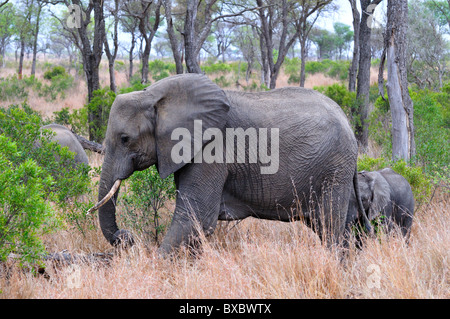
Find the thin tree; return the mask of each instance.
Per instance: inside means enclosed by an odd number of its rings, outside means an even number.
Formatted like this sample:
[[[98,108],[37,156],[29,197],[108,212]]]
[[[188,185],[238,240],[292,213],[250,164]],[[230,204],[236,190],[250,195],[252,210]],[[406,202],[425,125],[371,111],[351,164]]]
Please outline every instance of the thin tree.
[[[199,54],[207,37],[210,35],[212,26],[215,22],[227,18],[239,16],[248,11],[254,10],[257,8],[245,8],[236,12],[236,7],[232,5],[228,5],[225,1],[220,2],[217,0],[202,1],[198,0],[189,0],[187,1],[184,25],[184,29],[182,33],[184,39],[185,57],[186,68],[189,73],[202,73],[198,59]],[[201,8],[201,14],[199,14],[199,9]]]
[[[142,52],[141,59],[142,66],[141,73],[141,83],[148,83],[149,79],[149,60],[152,42],[155,36],[160,24],[162,0],[141,0],[139,1],[127,1],[124,3],[127,14],[128,15],[138,20],[138,29],[143,39],[144,48]]]
[[[300,87],[304,87],[306,79],[306,73],[305,73],[307,53],[307,41],[312,28],[320,15],[324,10],[327,6],[331,4],[332,0],[298,0],[293,12],[295,16],[296,33],[299,37],[301,48],[301,66],[300,83]]]
[[[291,13],[294,7],[294,1],[283,0],[279,1],[270,0],[263,2],[263,0],[256,0],[258,7],[258,16],[260,20],[261,30],[261,50],[264,51],[264,58],[267,59],[267,67],[270,73],[269,77],[270,79],[269,88],[273,90],[276,86],[276,83],[280,70],[288,51],[295,41],[299,34],[299,28],[293,32],[289,32],[290,27],[293,22],[291,18]],[[280,29],[277,50],[277,58],[274,57],[275,41],[275,32],[278,27]]]
[[[372,16],[375,9],[382,0],[360,0],[362,11],[359,28],[359,41],[358,39],[359,47],[359,56],[357,77],[356,90],[357,92],[358,108],[352,108],[352,114],[353,118],[359,118],[359,121],[356,121],[355,133],[360,149],[364,154],[367,150],[368,144],[368,116],[370,89],[370,75],[372,52],[371,53]]]
[[[414,134],[414,108],[412,100],[409,94],[407,76],[407,69],[406,65],[407,57],[408,2],[407,0],[388,0],[387,12],[386,45],[388,72],[387,88],[392,118],[392,155],[394,161],[401,159],[408,161],[414,158],[416,153]]]
[[[172,0],[163,0],[163,4],[165,11],[165,17],[167,25],[167,32],[175,63],[176,67],[176,74],[183,74],[183,58],[182,54],[183,48],[183,43],[180,38],[176,35],[174,23],[172,15]]]
[[[105,53],[107,57],[108,61],[109,72],[110,80],[110,90],[116,93],[116,85],[114,68],[115,62],[117,55],[119,46],[118,39],[118,29],[119,19],[118,15],[119,11],[119,0],[114,0],[114,6],[109,8],[108,8],[111,16],[113,19],[113,30],[111,35],[113,43],[113,47],[111,51],[109,44],[107,33],[105,28],[104,39]]]

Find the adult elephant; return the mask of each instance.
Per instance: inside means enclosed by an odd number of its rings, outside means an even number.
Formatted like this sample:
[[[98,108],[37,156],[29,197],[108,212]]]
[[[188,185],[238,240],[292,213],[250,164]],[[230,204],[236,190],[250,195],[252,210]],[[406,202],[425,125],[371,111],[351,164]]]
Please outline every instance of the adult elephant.
[[[103,234],[112,245],[133,243],[132,234],[118,228],[115,217],[117,192],[121,181],[127,179],[135,170],[143,170],[155,164],[162,179],[174,172],[177,191],[176,206],[171,225],[159,248],[163,255],[184,244],[189,244],[202,231],[207,234],[213,232],[218,220],[236,220],[251,216],[264,219],[287,221],[303,219],[331,246],[342,242],[350,194],[356,182],[357,143],[344,113],[335,102],[315,91],[301,88],[286,88],[258,93],[224,91],[202,74],[186,74],[173,76],[157,82],[143,91],[119,95],[113,103],[110,113],[105,141],[106,148],[99,189],[99,203],[89,211],[99,208],[99,220]],[[192,142],[185,135],[197,137]]]
[[[369,172],[363,171],[358,174],[358,181],[360,192],[360,196],[365,210],[369,220],[373,220],[380,216],[383,216],[381,223],[386,226],[387,230],[390,231],[397,225],[400,229],[404,237],[408,240],[413,220],[414,212],[414,196],[409,182],[402,176],[394,171],[390,168],[386,168],[378,171]],[[351,227],[358,219],[358,203],[354,192],[352,192],[349,203],[346,230],[350,231]]]
[[[75,153],[74,161],[77,164],[85,163],[83,164],[89,165],[88,158],[84,149],[78,140],[72,132],[64,126],[57,124],[51,124],[40,127],[42,131],[44,129],[53,131],[55,134],[51,139],[59,144],[63,147],[67,147],[70,151]]]

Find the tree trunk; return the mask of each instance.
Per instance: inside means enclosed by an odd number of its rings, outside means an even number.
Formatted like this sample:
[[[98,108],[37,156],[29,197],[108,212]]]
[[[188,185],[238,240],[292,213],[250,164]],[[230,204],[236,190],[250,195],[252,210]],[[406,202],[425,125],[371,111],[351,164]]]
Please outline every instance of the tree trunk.
[[[356,80],[358,68],[359,58],[359,49],[360,45],[359,43],[360,23],[361,17],[360,19],[360,14],[357,8],[356,4],[356,0],[349,0],[352,10],[353,17],[354,39],[354,45],[352,62],[350,66],[349,73],[349,91],[354,92],[356,91]]]
[[[368,23],[370,15],[367,10],[370,5],[379,4],[382,0],[361,0],[362,15],[360,23],[359,36],[359,43],[360,47],[359,51],[359,68],[357,78],[357,98],[359,105],[359,109],[358,114],[354,114],[354,116],[359,117],[359,121],[357,121],[355,133],[359,146],[361,152],[366,153],[368,146],[368,110],[369,104],[370,82],[371,54],[371,38],[372,30]]]
[[[18,74],[18,78],[21,79],[22,79],[23,68],[23,64],[25,51],[25,40],[23,39],[21,39],[20,44],[20,56],[19,61]]]
[[[130,83],[133,75],[133,53],[135,45],[135,35],[133,31],[132,33],[132,37],[131,44],[129,52],[129,81]]]
[[[300,81],[300,87],[304,87],[305,86],[306,78],[306,74],[305,70],[306,66],[306,58],[307,54],[306,47],[306,38],[301,37],[301,62]]]
[[[115,60],[117,56],[118,48],[118,27],[119,19],[118,15],[119,7],[119,0],[114,0],[114,9],[112,12],[114,20],[113,41],[113,51],[110,50],[106,32],[106,28],[104,31],[104,39],[105,53],[107,57],[108,61],[109,72],[110,78],[110,91],[116,92],[115,74],[114,70]]]
[[[141,76],[141,83],[148,83],[149,81],[148,77],[149,71],[149,59],[151,48],[151,42],[147,36],[144,36],[145,45],[141,60],[142,65]]]
[[[167,25],[167,30],[172,51],[176,67],[176,74],[183,74],[184,70],[183,71],[183,66],[181,50],[181,46],[175,35],[173,23],[171,10],[172,4],[170,0],[164,0],[163,4],[165,8],[165,13]]]
[[[193,1],[188,1],[187,5],[185,21],[184,32],[185,54],[185,60],[188,73],[202,73],[201,69],[198,62],[196,53],[195,30],[195,22],[197,14],[198,0],[191,0]]]
[[[33,49],[33,54],[31,72],[31,76],[34,76],[35,74],[36,69],[37,51],[37,43],[39,31],[40,23],[40,16],[42,8],[42,6],[39,2],[38,4],[38,10],[36,19],[36,23],[34,32]]]
[[[103,0],[92,0],[89,5],[88,10],[86,10],[86,18],[82,20],[80,26],[77,30],[81,44],[78,45],[83,59],[83,68],[86,76],[86,80],[88,88],[88,102],[92,100],[94,91],[100,89],[99,72],[99,67],[103,51],[104,33],[105,29],[103,11]],[[102,109],[93,110],[91,109],[88,114],[89,126],[89,139],[92,141],[100,141],[101,137],[97,134],[98,128],[102,126]],[[88,34],[87,26],[90,22],[90,15],[92,8],[94,11],[94,34],[92,42],[92,47]],[[73,0],[73,4],[81,7],[81,4],[79,0]]]
[[[387,87],[392,117],[392,134],[393,156],[394,161],[401,159],[408,161],[415,157],[414,123],[413,120],[413,104],[409,94],[408,87],[406,65],[408,16],[408,0],[388,0],[388,21],[386,34],[387,52],[388,76]]]

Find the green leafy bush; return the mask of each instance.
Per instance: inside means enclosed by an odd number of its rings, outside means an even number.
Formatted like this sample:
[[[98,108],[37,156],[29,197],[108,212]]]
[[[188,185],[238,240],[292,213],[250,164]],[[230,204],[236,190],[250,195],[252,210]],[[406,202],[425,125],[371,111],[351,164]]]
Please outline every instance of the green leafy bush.
[[[320,61],[306,61],[305,66],[305,74],[313,74],[322,73],[332,78],[338,79],[342,81],[346,80],[348,77],[348,73],[350,62],[348,61],[334,61],[327,59]],[[300,83],[301,61],[299,58],[294,57],[293,59],[286,58],[283,64],[284,70],[289,77],[288,83]]]
[[[214,74],[227,73],[232,71],[232,67],[229,64],[221,62],[217,62],[215,63],[209,64],[205,64],[201,66],[202,71],[206,73],[204,74]]]
[[[17,75],[13,74],[15,75],[5,78],[0,78],[0,100],[7,101],[7,100],[22,99],[28,97],[28,84],[26,81],[18,79]]]
[[[19,254],[22,263],[30,263],[42,257],[45,249],[39,236],[48,231],[50,225],[54,222],[50,205],[45,199],[49,195],[46,190],[50,188],[53,183],[53,179],[45,173],[33,159],[27,159],[22,162],[16,160],[22,156],[16,145],[8,136],[0,135],[0,257],[0,261],[5,261],[10,253]]]
[[[59,219],[55,209],[66,207],[71,199],[85,193],[89,188],[89,166],[82,164],[77,167],[74,161],[74,153],[56,143],[51,141],[52,131],[40,131],[43,122],[37,113],[31,110],[28,105],[18,106],[13,105],[6,109],[0,109],[0,259],[4,260],[11,253],[18,253],[23,262],[32,262],[42,257],[44,248],[39,236],[59,225]]]
[[[125,206],[124,223],[135,232],[141,235],[145,241],[152,240],[158,242],[161,234],[166,228],[170,219],[162,220],[161,211],[167,201],[175,198],[176,191],[174,183],[173,174],[165,179],[161,179],[155,167],[153,166],[145,170],[135,172],[128,180],[129,186],[129,191],[121,200]]]
[[[219,77],[214,79],[214,82],[219,86],[223,88],[228,87],[232,84],[231,83],[229,80],[228,81],[224,75],[222,75]]]
[[[91,123],[94,130],[94,136],[98,137],[98,142],[102,142],[106,134],[107,124],[111,107],[115,99],[116,95],[114,92],[108,89],[100,89],[93,92],[93,96],[91,100],[85,107],[87,110],[87,114],[93,114],[95,118],[100,118],[100,123],[96,124],[95,123]]]
[[[339,84],[338,83],[328,86],[322,86],[314,87],[314,89],[330,98],[338,104],[344,111],[350,117],[350,112],[352,107],[356,107],[357,103],[356,92],[352,92],[348,91],[348,90],[344,84]]]
[[[435,92],[427,90],[410,90],[410,94],[414,104],[414,122],[415,126],[416,160],[424,169],[427,173],[432,174],[449,166],[450,160],[450,128],[448,125],[448,120],[450,105],[450,95],[445,86],[441,92]],[[370,137],[383,147],[383,156],[390,158],[392,154],[391,132],[392,128],[390,108],[388,98],[383,99],[379,97],[374,104],[374,110],[369,118],[369,131]]]
[[[174,73],[175,73],[176,68],[174,63],[171,63],[165,62],[161,60],[156,59],[150,62],[149,63],[149,69],[150,73],[152,76],[153,80],[158,81],[169,76]]]
[[[59,76],[66,76],[68,75],[66,72],[65,68],[61,66],[55,66],[50,70],[46,71],[44,74],[44,79],[51,80]]]

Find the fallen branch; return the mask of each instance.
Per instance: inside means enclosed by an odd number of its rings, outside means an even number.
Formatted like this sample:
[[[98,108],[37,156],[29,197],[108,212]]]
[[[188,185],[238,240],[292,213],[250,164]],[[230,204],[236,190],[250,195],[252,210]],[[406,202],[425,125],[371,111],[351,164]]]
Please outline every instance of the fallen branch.
[[[72,132],[78,140],[84,149],[86,149],[104,155],[105,149],[103,145],[95,142],[94,141],[90,141],[83,137],[76,134],[72,131]]]

